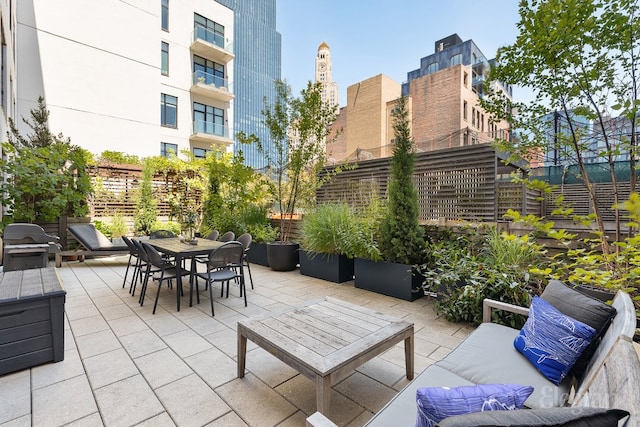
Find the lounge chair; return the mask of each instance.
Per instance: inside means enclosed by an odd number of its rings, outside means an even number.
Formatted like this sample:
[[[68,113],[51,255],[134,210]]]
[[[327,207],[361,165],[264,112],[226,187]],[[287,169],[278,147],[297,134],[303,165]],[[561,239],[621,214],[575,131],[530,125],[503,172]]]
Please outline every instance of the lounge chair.
[[[56,267],[61,267],[62,263],[62,257],[66,255],[77,255],[82,262],[87,255],[93,257],[100,256],[129,255],[129,247],[126,245],[115,245],[91,223],[81,223],[68,225],[67,229],[76,240],[81,244],[83,248],[78,250],[69,250],[60,252],[55,254],[56,262]]]

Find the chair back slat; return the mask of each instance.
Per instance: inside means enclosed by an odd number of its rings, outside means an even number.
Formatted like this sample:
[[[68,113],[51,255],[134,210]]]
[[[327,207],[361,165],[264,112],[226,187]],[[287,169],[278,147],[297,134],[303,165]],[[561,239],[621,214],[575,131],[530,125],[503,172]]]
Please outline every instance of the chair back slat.
[[[160,267],[166,264],[166,263],[161,254],[157,250],[156,248],[145,242],[142,242],[142,246],[143,246],[147,254],[150,263],[155,266]]]
[[[141,260],[146,263],[150,262],[149,257],[145,248],[139,240],[135,239],[131,239],[131,241],[136,247],[138,251],[138,254]]]
[[[239,241],[230,241],[212,251],[209,256],[208,267],[209,270],[222,268],[235,267],[242,267],[242,259],[244,252],[244,247]]]
[[[251,234],[247,233],[244,233],[237,238],[237,241],[241,242],[243,246],[245,251],[248,251],[250,247],[252,242],[252,238]]]
[[[235,233],[231,231],[228,231],[221,236],[219,240],[222,242],[227,242],[234,241],[235,237]]]
[[[218,240],[219,235],[220,235],[218,230],[213,230],[215,231],[211,231],[207,236],[206,239],[214,241]]]

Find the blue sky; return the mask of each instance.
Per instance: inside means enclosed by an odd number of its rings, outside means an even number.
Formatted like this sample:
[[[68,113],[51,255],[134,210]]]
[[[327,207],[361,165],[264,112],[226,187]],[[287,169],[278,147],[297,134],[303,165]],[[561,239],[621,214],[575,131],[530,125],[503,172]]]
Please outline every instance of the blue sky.
[[[314,76],[315,56],[320,43],[325,41],[330,45],[333,67],[333,80],[339,84],[339,105],[346,106],[346,90],[348,86],[379,74],[384,74],[400,83],[406,81],[407,72],[419,68],[420,58],[433,53],[435,41],[455,33],[463,40],[472,39],[488,59],[494,58],[498,47],[514,43],[518,32],[516,25],[519,20],[517,0],[443,0],[277,0],[277,30],[282,34],[282,78],[287,79],[296,96]],[[515,87],[514,98],[526,95]]]

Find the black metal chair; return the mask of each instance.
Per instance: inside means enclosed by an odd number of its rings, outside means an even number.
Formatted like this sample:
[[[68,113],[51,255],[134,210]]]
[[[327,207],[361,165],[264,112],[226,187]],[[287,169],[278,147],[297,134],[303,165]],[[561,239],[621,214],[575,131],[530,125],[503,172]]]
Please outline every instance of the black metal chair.
[[[235,239],[235,234],[233,231],[229,231],[220,236],[219,241],[223,242],[227,242],[234,241]]]
[[[144,300],[149,279],[151,276],[152,281],[158,281],[158,287],[155,299],[154,307],[152,313],[155,314],[163,280],[167,280],[170,284],[173,279],[177,279],[177,270],[176,265],[168,261],[152,246],[145,242],[141,242],[142,246],[146,252],[146,254],[148,261],[147,270],[140,297],[140,304],[143,305]],[[182,276],[187,276],[191,272],[181,269],[179,274]],[[182,289],[177,287],[176,292],[182,292]]]
[[[139,274],[140,262],[139,251],[135,244],[126,236],[121,236],[123,240],[129,249],[129,258],[123,281],[122,287],[124,288],[126,284],[127,277],[129,269],[132,264],[132,260],[136,260],[133,264],[133,274],[131,278],[131,282],[129,292],[131,293],[132,287],[133,289],[134,280],[137,280],[137,275]]]
[[[243,264],[244,247],[239,241],[232,241],[226,243],[210,252],[208,259],[206,272],[200,272],[193,270],[192,287],[195,283],[197,303],[200,303],[199,292],[198,278],[203,278],[208,286],[212,313],[214,317],[213,286],[213,282],[221,282],[221,298],[224,294],[224,284],[227,284],[226,298],[229,294],[229,282],[238,278],[240,286],[240,296],[244,298],[244,305],[247,306],[247,300],[244,277]]]
[[[252,276],[248,259],[248,252],[250,248],[252,241],[252,237],[250,233],[245,233],[241,235],[236,239],[243,245],[244,249],[243,262],[247,269],[250,278],[251,288],[254,289],[253,281],[252,280]]]
[[[218,230],[212,230],[206,237],[206,239],[214,241],[218,240],[219,235],[220,235]]]

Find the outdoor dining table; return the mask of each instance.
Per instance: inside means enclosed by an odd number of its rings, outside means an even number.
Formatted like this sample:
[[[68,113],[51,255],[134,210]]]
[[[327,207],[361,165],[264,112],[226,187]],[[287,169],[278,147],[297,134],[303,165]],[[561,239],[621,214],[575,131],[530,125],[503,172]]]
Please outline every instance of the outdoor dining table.
[[[163,238],[159,239],[151,239],[146,242],[162,253],[175,257],[176,271],[177,278],[176,279],[177,284],[176,295],[177,311],[180,311],[180,300],[182,288],[182,277],[181,272],[183,259],[193,258],[197,256],[209,254],[212,250],[217,248],[224,244],[224,242],[216,241],[205,239],[197,239],[197,244],[192,244],[188,242],[182,241],[178,238]],[[192,305],[192,298],[190,297],[190,306]],[[190,296],[192,296],[192,289],[190,289]]]

